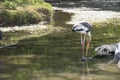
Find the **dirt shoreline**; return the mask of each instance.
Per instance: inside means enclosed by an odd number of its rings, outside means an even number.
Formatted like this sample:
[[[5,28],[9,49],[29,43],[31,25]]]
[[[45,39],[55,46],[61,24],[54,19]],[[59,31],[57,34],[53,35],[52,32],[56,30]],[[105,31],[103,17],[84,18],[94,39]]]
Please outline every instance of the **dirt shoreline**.
[[[22,30],[31,32],[35,30],[42,29],[46,29],[47,27],[47,25],[39,24],[35,24],[31,25],[20,26],[6,27],[0,27],[0,30],[3,32],[10,32],[11,31],[12,32],[17,31],[21,31]]]

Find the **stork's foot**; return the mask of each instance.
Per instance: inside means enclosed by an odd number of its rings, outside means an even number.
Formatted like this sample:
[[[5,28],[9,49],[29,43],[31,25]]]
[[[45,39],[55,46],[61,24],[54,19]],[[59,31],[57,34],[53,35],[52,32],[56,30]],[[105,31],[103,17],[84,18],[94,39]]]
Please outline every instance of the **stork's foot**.
[[[86,57],[82,57],[81,62],[83,62],[87,61],[87,58]]]
[[[82,57],[81,62],[84,62],[92,59],[92,57],[89,57],[85,58],[87,57]]]

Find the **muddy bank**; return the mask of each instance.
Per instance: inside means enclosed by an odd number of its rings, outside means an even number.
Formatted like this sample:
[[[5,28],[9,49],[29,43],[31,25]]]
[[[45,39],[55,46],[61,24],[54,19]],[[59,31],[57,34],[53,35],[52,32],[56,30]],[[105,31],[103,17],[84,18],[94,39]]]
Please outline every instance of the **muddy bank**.
[[[6,27],[0,27],[0,30],[3,32],[12,32],[24,30],[24,31],[31,32],[41,29],[47,29],[47,25],[38,24],[34,25],[36,24],[32,25],[20,26]]]

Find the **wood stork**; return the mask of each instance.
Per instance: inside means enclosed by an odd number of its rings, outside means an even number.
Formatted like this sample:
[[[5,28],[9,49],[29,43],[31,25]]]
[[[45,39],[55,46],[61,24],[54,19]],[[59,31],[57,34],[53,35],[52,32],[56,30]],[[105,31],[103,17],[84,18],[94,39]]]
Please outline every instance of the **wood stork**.
[[[90,45],[91,39],[91,30],[92,26],[87,22],[79,22],[81,23],[74,24],[72,30],[73,32],[77,32],[81,34],[81,42],[83,54],[81,61],[85,61],[88,59],[86,58],[88,54],[88,50]],[[85,40],[87,44],[86,47],[86,52],[84,52],[85,42]]]

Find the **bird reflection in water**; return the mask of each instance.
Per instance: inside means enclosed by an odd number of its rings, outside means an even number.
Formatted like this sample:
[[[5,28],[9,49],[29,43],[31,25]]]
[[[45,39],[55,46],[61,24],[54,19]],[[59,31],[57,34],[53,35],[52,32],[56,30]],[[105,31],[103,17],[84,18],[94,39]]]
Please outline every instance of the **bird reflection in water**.
[[[87,61],[83,62],[82,63],[82,75],[81,80],[94,80],[92,76],[89,68],[88,63]]]

